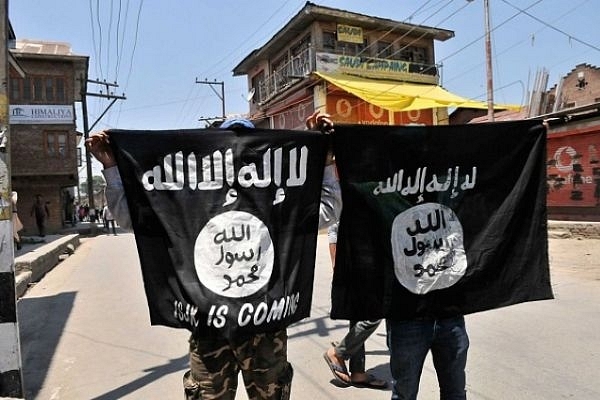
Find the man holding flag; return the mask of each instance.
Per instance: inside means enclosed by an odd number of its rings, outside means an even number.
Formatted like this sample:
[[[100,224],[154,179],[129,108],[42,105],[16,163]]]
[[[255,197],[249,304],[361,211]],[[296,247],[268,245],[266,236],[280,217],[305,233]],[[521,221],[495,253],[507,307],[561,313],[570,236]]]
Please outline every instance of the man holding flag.
[[[149,149],[149,156],[143,153],[140,133],[118,132],[101,132],[90,137],[85,143],[91,153],[103,164],[108,205],[121,227],[134,229],[153,323],[190,328],[190,370],[183,376],[186,399],[235,399],[239,370],[241,369],[249,399],[289,400],[293,370],[287,359],[287,335],[285,326],[305,316],[310,308],[317,228],[323,228],[336,221],[341,209],[339,185],[330,157],[325,158],[329,139],[315,133],[283,132],[276,139],[269,133],[255,131],[250,120],[238,120],[222,123],[223,134],[212,131],[168,132],[143,137],[159,140],[159,149]],[[156,155],[175,142],[189,153],[184,158],[178,150],[164,157],[164,165],[152,168]],[[220,210],[207,223],[201,222],[203,229],[189,241],[184,236],[213,209]],[[314,113],[309,126],[326,130],[330,121]],[[182,220],[182,203],[202,210]],[[214,305],[204,304],[198,292],[211,298],[214,292],[222,293]],[[190,269],[183,270],[178,263],[195,265],[197,276],[190,276]],[[263,164],[263,176],[259,177],[254,157]],[[247,212],[257,204],[267,211]],[[164,305],[175,302],[175,308],[172,312]],[[219,197],[223,192],[225,203],[215,203]],[[322,187],[312,184],[322,176]],[[282,284],[270,276],[280,279],[293,279]],[[293,280],[302,275],[308,276],[299,283]],[[198,204],[199,195],[209,199]],[[196,162],[196,155],[208,154]],[[247,271],[232,279],[246,266]],[[287,181],[281,174],[289,170]],[[186,300],[191,296],[198,296],[196,301]],[[270,293],[284,293],[282,298]],[[320,172],[315,168],[327,164]],[[184,245],[174,242],[183,238]],[[313,152],[317,158],[309,162]],[[290,294],[282,289],[298,291]],[[199,145],[197,152],[189,149]],[[266,195],[274,201],[265,202]],[[173,222],[175,212],[180,218]]]
[[[339,225],[335,270],[332,285],[332,319],[352,320],[387,318],[391,373],[394,380],[393,399],[416,400],[425,356],[431,351],[443,400],[466,399],[465,368],[469,343],[463,315],[524,302],[553,298],[548,263],[546,209],[546,131],[539,121],[529,120],[498,123],[443,126],[337,126],[333,135],[334,149],[344,204]]]

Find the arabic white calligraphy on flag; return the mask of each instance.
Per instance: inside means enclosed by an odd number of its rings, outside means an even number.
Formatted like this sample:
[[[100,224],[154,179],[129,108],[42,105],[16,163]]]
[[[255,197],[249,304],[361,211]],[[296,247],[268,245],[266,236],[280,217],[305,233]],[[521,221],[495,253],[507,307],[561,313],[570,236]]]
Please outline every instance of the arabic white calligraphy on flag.
[[[152,324],[184,328],[200,336],[216,333],[229,337],[251,333],[279,330],[309,315],[312,293],[321,186],[328,139],[324,134],[313,132],[256,129],[235,131],[216,129],[198,129],[174,131],[109,131],[124,186],[139,254]]]
[[[402,319],[447,317],[487,310],[522,302],[552,298],[547,252],[545,155],[546,131],[539,121],[518,121],[502,123],[444,126],[338,126],[334,134],[334,145],[344,204],[340,220],[332,292],[332,317],[353,320],[387,318]]]

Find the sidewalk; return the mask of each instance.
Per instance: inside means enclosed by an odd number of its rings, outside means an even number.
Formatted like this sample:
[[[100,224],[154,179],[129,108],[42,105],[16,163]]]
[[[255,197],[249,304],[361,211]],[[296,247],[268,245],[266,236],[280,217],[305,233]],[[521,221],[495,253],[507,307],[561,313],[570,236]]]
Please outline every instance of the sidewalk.
[[[21,239],[21,249],[15,249],[14,257],[15,281],[17,299],[21,298],[31,284],[38,282],[48,272],[74,252],[79,246],[81,242],[81,238],[92,237],[103,233],[103,224],[97,223],[82,222],[73,227],[65,228],[58,233],[42,237],[38,236],[23,236]]]

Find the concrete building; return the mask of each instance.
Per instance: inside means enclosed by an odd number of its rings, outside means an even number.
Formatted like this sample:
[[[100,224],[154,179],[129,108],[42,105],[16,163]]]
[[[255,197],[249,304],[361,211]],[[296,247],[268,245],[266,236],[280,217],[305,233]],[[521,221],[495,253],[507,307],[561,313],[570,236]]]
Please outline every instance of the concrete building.
[[[440,87],[440,66],[435,63],[434,41],[446,41],[455,36],[453,31],[395,21],[322,6],[307,2],[301,10],[263,46],[247,55],[233,70],[235,76],[246,75],[248,80],[249,117],[260,127],[288,129],[303,129],[306,117],[317,109],[328,112],[336,123],[385,124],[448,124],[448,106],[469,106],[485,108],[485,103],[473,102],[448,92]]]
[[[587,64],[579,64],[566,75],[546,93],[545,110],[544,114],[549,114],[568,109],[578,108],[595,103],[600,103],[600,68]]]
[[[549,121],[547,140],[547,179],[548,189],[547,200],[548,218],[554,220],[587,221],[600,221],[600,68],[586,63],[576,66],[549,89],[546,89],[548,72],[542,71],[532,89],[529,104],[520,112],[503,111],[495,114],[495,121],[502,121],[532,118]],[[451,115],[451,122],[487,123],[487,116],[480,110],[459,109]]]
[[[49,210],[49,216],[46,227],[48,234],[57,231],[70,219],[73,207],[74,189],[78,184],[78,164],[81,160],[77,145],[82,136],[76,130],[75,102],[81,102],[87,80],[89,57],[73,54],[70,45],[65,43],[42,41],[16,40],[14,47],[9,50],[15,62],[11,64],[9,85],[12,175],[12,189],[17,192],[19,216],[24,225],[23,235],[33,235],[38,234],[35,219],[30,213],[37,194],[41,195]]]

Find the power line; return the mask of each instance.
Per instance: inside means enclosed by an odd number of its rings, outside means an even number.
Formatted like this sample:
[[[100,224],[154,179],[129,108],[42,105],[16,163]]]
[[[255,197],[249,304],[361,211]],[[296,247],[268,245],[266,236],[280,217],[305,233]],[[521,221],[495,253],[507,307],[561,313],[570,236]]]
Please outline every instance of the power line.
[[[99,56],[100,74],[102,78],[104,78],[104,74],[102,72],[102,46],[103,48],[102,41],[102,27],[100,19],[100,17],[99,0],[96,0],[96,18],[98,26],[99,40],[99,47],[98,45],[99,52]]]
[[[107,69],[106,67],[107,72],[107,74],[110,69],[111,41],[112,24],[113,20],[113,10],[114,0],[110,0],[109,15],[109,20],[107,38]]]
[[[98,48],[96,42],[95,36],[94,21],[94,17],[92,5],[92,0],[89,0],[90,16],[90,22],[91,32],[92,42],[95,58],[96,70],[101,70],[101,68],[98,63],[99,59],[98,52]]]
[[[268,17],[264,23],[258,24],[259,28],[257,29],[251,34],[244,37],[244,41],[238,46],[232,49],[229,53],[224,56],[218,61],[209,66],[202,75],[216,75],[212,72],[211,68],[215,67],[219,65],[229,57],[234,55],[233,54],[237,51],[248,45],[248,40],[250,39],[263,29],[266,23],[270,21],[274,16],[288,4],[292,0],[287,0]],[[220,72],[219,70],[215,72]]]
[[[597,47],[563,31],[531,14],[524,10],[523,10],[507,1],[508,0],[501,0],[506,4],[518,10],[522,13],[550,28],[564,35],[570,39],[568,40],[573,40],[577,42],[593,49],[600,52],[600,48]]]
[[[127,0],[125,11],[123,27],[123,34],[119,45],[119,36],[117,36],[117,44],[119,46],[117,49],[117,61],[115,71],[115,80],[118,80],[119,76],[119,73],[125,40],[126,35],[125,35],[127,24],[128,18],[129,4],[129,0]],[[119,3],[119,11],[118,28],[120,25],[121,19],[122,1],[120,0]],[[120,33],[119,28],[117,30],[117,35]]]
[[[141,14],[142,9],[144,0],[140,0],[137,16],[136,21],[136,27],[134,37],[134,42],[132,51],[131,56],[131,60],[129,66],[129,70],[127,78],[125,84],[125,90],[127,89],[129,81],[132,72],[134,61],[133,63],[136,48],[137,44]]]

